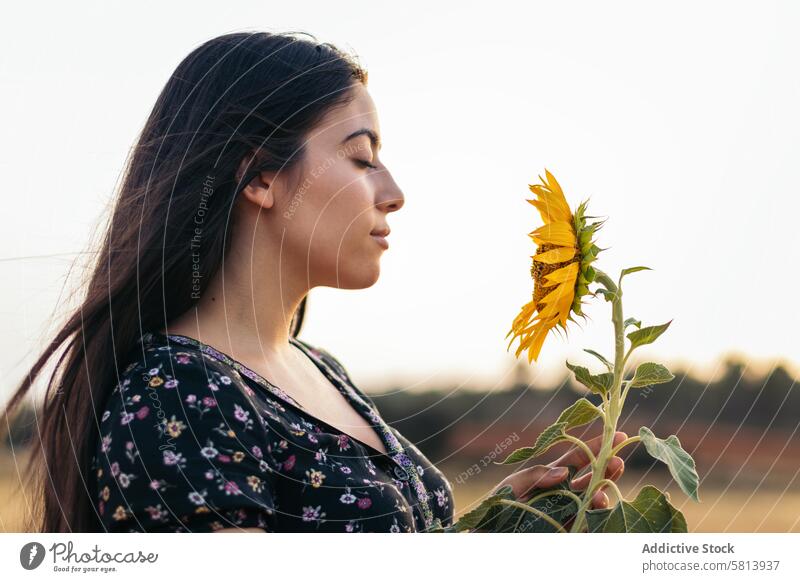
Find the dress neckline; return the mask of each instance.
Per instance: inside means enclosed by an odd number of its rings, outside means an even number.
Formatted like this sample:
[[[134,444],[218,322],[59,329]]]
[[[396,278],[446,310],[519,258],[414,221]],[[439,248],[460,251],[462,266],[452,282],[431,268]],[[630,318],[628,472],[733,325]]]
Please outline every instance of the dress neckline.
[[[415,465],[394,433],[373,407],[365,401],[347,381],[335,372],[317,355],[314,348],[293,336],[289,335],[289,341],[301,350],[345,397],[362,417],[372,422],[388,453],[384,453],[310,413],[283,390],[240,362],[223,352],[192,337],[176,334],[165,334],[159,331],[150,331],[143,334],[140,341],[145,342],[157,337],[167,340],[167,348],[170,341],[186,346],[191,346],[208,356],[229,366],[249,378],[316,423],[322,424],[338,434],[342,434],[372,452],[374,456],[387,459],[397,465],[405,472],[412,483],[421,507],[426,528],[433,524],[433,516],[429,501],[429,495]]]
[[[166,334],[158,332],[148,332],[151,337],[167,338],[171,341],[183,345],[190,345],[210,357],[232,367],[249,378],[316,423],[321,424],[336,433],[342,434],[363,446],[375,456],[387,457],[395,461],[391,453],[403,452],[402,447],[390,429],[363,398],[354,391],[344,379],[330,369],[328,365],[317,356],[315,350],[294,336],[289,336],[289,340],[312,362],[355,409],[360,416],[372,422],[372,427],[386,448],[387,454],[311,413],[285,391],[233,357],[195,338],[178,334]],[[148,334],[144,334],[143,338],[148,339]]]

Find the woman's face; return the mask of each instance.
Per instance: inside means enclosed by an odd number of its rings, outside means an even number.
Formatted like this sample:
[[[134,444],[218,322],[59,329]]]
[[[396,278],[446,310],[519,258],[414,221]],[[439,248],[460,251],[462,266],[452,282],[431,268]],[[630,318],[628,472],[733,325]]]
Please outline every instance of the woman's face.
[[[309,287],[322,286],[353,289],[369,287],[377,281],[385,243],[376,234],[388,235],[388,214],[401,208],[404,202],[403,194],[380,159],[380,130],[374,103],[365,87],[359,83],[353,89],[355,98],[346,105],[330,111],[307,137],[302,161],[289,172],[277,173],[273,180],[273,205],[269,210],[261,208],[260,220],[265,222],[263,231],[272,239],[271,249],[279,249],[282,262],[291,261]]]

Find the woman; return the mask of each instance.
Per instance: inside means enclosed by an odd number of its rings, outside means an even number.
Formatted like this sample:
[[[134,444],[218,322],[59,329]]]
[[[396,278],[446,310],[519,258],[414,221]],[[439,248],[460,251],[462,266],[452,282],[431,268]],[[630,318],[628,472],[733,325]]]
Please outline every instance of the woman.
[[[382,420],[373,402],[351,382],[344,367],[328,352],[298,339],[309,291],[317,285],[358,290],[375,284],[390,228],[386,217],[403,206],[403,195],[379,157],[380,131],[365,72],[350,56],[298,34],[230,33],[204,43],[185,58],[164,87],[131,155],[84,301],[32,368],[10,404],[16,406],[51,357],[61,350],[39,425],[41,441],[31,466],[40,470],[43,506],[37,527],[43,531],[419,531],[453,522],[452,488],[443,474],[411,443]],[[545,473],[554,464],[521,470],[504,480],[521,497],[565,479],[566,471]],[[579,451],[571,451],[557,463],[586,465]],[[609,465],[610,478],[622,473],[621,459]],[[604,507],[608,499],[599,491],[594,506]]]

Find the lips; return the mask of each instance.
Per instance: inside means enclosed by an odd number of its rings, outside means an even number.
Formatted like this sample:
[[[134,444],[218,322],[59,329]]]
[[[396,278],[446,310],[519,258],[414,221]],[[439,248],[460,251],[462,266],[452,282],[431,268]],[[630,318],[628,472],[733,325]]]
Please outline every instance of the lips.
[[[388,236],[390,232],[390,228],[387,226],[383,226],[385,227],[380,227],[373,230],[370,234],[374,236],[379,236],[384,237],[384,238]]]
[[[387,240],[384,236],[374,234],[369,235],[381,246],[382,246],[385,250],[389,248],[389,244]]]

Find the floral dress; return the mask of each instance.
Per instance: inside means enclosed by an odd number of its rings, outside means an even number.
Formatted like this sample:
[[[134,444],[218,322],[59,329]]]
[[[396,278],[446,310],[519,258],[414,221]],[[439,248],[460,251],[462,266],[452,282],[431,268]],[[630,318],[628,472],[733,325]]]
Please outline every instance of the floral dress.
[[[415,446],[381,418],[372,400],[353,384],[342,364],[326,351],[292,337],[290,341],[303,351],[376,431],[385,445],[388,455],[307,413],[291,396],[239,362],[194,338],[150,332],[143,335],[103,410],[92,470],[92,489],[100,532],[204,532],[222,528],[257,527],[270,532],[422,532],[438,525],[452,525],[454,513],[452,489],[447,479]]]

